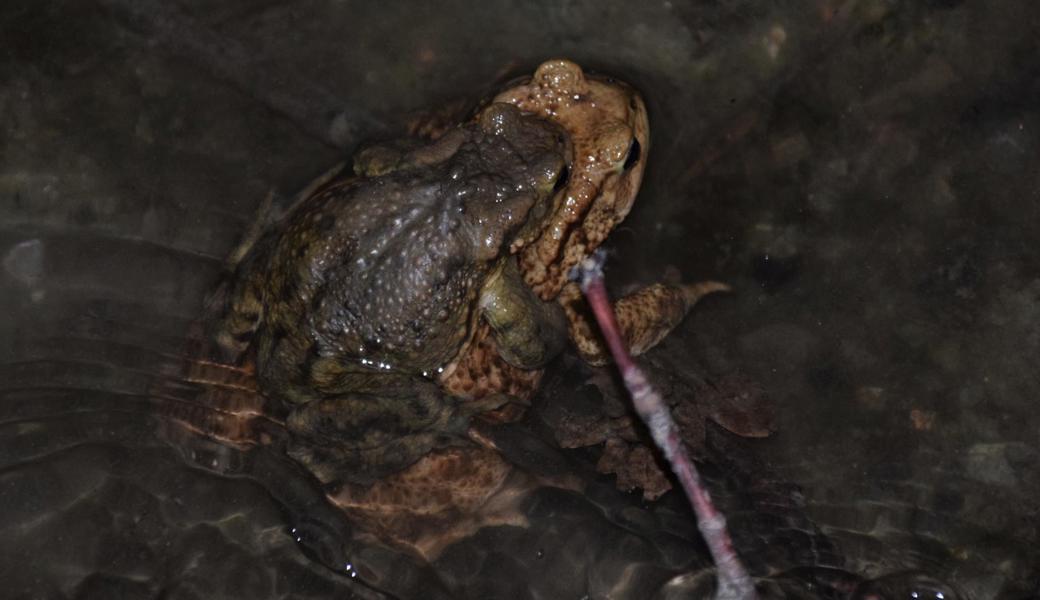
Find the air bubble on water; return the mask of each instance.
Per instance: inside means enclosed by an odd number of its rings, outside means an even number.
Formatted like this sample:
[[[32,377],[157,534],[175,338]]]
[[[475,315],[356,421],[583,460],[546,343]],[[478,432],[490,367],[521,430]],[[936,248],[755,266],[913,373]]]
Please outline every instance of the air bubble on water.
[[[38,239],[30,239],[15,244],[5,254],[3,260],[4,270],[14,279],[31,288],[35,288],[39,285],[43,275],[45,252],[44,243]]]

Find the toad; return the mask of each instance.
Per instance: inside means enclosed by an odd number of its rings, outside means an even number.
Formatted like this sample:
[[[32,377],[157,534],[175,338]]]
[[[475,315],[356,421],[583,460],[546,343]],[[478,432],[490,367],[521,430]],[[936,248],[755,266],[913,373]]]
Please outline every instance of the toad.
[[[260,389],[279,406],[255,405],[244,412],[286,424],[288,452],[325,484],[331,500],[385,540],[400,543],[429,558],[445,545],[487,523],[523,523],[512,507],[534,480],[516,475],[486,438],[467,426],[475,414],[484,422],[516,420],[539,383],[544,367],[571,339],[584,361],[604,365],[607,354],[589,319],[577,286],[568,282],[568,270],[596,249],[630,211],[642,178],[649,142],[647,114],[640,94],[622,82],[586,73],[569,60],[543,62],[531,77],[511,83],[479,110],[473,121],[450,129],[432,142],[406,139],[368,148],[355,157],[355,175],[325,177],[313,184],[279,222],[251,236],[232,257],[233,271],[216,332],[217,343],[240,363],[252,354]],[[651,348],[676,326],[701,296],[726,287],[714,282],[691,285],[654,284],[614,303],[623,333],[634,355]],[[462,529],[450,530],[443,516],[474,515]],[[220,421],[229,439],[257,432]]]
[[[485,408],[479,404],[460,407],[437,386],[436,377],[459,354],[479,322],[494,323],[491,336],[502,353],[526,367],[537,367],[562,341],[562,312],[539,301],[511,272],[515,261],[505,261],[511,244],[539,229],[537,222],[549,214],[551,194],[564,171],[565,136],[556,125],[504,103],[494,103],[473,122],[457,127],[431,144],[389,144],[369,151],[357,161],[362,176],[340,176],[319,186],[239,254],[216,335],[217,344],[235,356],[251,350],[261,391],[287,408],[286,426],[292,435],[288,452],[321,480],[369,483],[414,463],[433,448],[454,444],[465,431],[469,415]]]

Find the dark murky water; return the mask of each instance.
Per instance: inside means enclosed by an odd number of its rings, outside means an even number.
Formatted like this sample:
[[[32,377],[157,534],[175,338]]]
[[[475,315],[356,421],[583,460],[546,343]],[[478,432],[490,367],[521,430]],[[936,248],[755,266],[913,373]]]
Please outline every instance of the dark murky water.
[[[1027,1],[659,2],[640,7],[604,2],[380,4],[323,0],[287,2],[41,1],[0,7],[0,309],[0,520],[0,576],[6,598],[262,598],[271,597],[700,598],[710,589],[709,564],[689,513],[673,492],[652,503],[615,490],[611,477],[594,477],[595,449],[563,452],[546,447],[543,459],[591,479],[584,494],[544,488],[524,503],[531,528],[492,528],[450,549],[432,566],[361,540],[294,463],[265,449],[237,450],[178,433],[162,418],[162,405],[200,392],[179,370],[186,337],[225,256],[270,188],[286,197],[340,158],[364,136],[400,125],[406,113],[460,98],[478,99],[494,81],[558,55],[628,80],[645,92],[655,139],[646,184],[630,220],[612,238],[611,278],[617,290],[676,270],[686,279],[722,279],[737,292],[709,298],[647,361],[680,365],[682,378],[715,381],[737,376],[756,382],[776,404],[779,431],[770,439],[747,441],[710,427],[703,467],[748,563],[770,593],[800,597],[951,597],[1025,599],[1040,595],[1040,446],[1036,413],[1040,342],[1040,62],[1040,9]],[[528,432],[576,391],[561,361],[526,425]]]

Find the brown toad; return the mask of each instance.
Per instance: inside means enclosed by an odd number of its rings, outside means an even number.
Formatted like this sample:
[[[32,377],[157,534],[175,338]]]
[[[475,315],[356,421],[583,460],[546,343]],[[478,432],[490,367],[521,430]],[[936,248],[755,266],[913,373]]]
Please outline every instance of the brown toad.
[[[255,241],[236,265],[217,335],[218,344],[236,354],[252,348],[261,391],[291,408],[285,423],[293,435],[288,451],[321,479],[367,483],[408,466],[435,447],[454,443],[478,405],[461,408],[440,390],[435,378],[459,353],[479,321],[496,322],[495,338],[506,355],[513,345],[525,352],[562,338],[562,317],[546,309],[517,278],[504,277],[504,257],[511,243],[546,215],[553,188],[564,171],[564,134],[550,122],[523,114],[510,104],[493,104],[475,122],[458,127],[431,144],[388,145],[361,156],[361,171],[380,175],[336,178],[322,185],[290,209],[286,216]],[[495,297],[529,297],[535,316],[517,310],[524,301],[499,310]]]
[[[510,84],[491,101],[513,103],[526,113],[537,114],[559,125],[570,137],[569,177],[566,185],[553,197],[550,215],[531,224],[541,226],[530,236],[519,236],[512,244],[520,276],[529,289],[546,303],[559,305],[566,311],[568,336],[585,362],[599,366],[608,362],[606,349],[590,320],[578,286],[568,280],[570,270],[600,246],[631,209],[640,186],[650,142],[646,107],[638,92],[616,79],[586,73],[577,65],[567,60],[551,60],[541,64],[533,75]],[[518,399],[528,398],[538,386],[541,370],[525,368],[498,347],[491,324],[484,324],[470,345],[441,375],[442,386],[456,397],[478,399],[501,392]],[[619,299],[614,305],[621,331],[633,355],[641,354],[661,341],[705,294],[729,288],[721,283],[707,282],[687,285],[654,284]],[[496,416],[502,419],[516,418],[518,411],[499,412]]]

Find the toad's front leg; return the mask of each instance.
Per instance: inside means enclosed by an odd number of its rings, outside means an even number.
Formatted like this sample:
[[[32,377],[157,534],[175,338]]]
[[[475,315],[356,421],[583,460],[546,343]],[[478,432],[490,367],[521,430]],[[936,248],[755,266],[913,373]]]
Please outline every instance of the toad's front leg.
[[[632,355],[639,355],[656,345],[681,322],[697,302],[707,294],[731,290],[728,285],[713,280],[694,284],[673,285],[665,284],[653,284],[615,301],[613,306],[621,333]],[[563,307],[568,323],[569,334],[582,358],[591,365],[603,365],[609,362],[609,352],[594,325],[578,284],[570,283],[561,290],[558,300]]]
[[[510,364],[520,369],[531,370],[541,369],[550,360],[561,352],[566,342],[566,318],[557,303],[543,301],[522,281],[515,260],[506,260],[501,262],[481,292],[480,305],[482,317],[491,328],[499,353]]]

